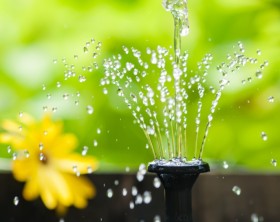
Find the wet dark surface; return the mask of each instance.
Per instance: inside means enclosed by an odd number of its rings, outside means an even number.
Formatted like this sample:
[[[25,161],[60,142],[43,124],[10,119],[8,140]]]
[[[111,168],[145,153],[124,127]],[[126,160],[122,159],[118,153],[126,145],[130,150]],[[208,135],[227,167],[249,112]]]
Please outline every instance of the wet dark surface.
[[[194,222],[248,222],[253,221],[251,217],[263,217],[264,221],[273,222],[280,222],[280,176],[276,175],[229,175],[203,174],[198,179],[193,188],[193,210]],[[134,174],[97,174],[89,176],[97,188],[97,194],[95,198],[89,201],[89,206],[85,209],[80,210],[71,207],[64,218],[64,222],[97,222],[101,221],[112,222],[153,222],[156,215],[160,215],[161,221],[164,221],[164,192],[162,186],[159,188],[154,188],[153,181],[155,176],[151,174],[145,176],[144,181],[138,182]],[[54,212],[45,208],[40,199],[32,202],[28,202],[23,199],[21,195],[23,184],[14,180],[11,174],[0,174],[0,222],[50,222],[54,221],[58,222],[63,221]],[[133,186],[137,188],[138,194],[142,195],[146,191],[152,192],[152,199],[149,204],[135,204],[137,196],[133,196],[131,191]],[[240,195],[235,194],[231,189],[235,186],[240,187],[241,191]],[[112,198],[107,198],[107,190],[112,188],[113,194]],[[19,196],[19,201],[18,205],[14,205],[14,197]],[[128,192],[126,196],[121,195],[124,187]],[[131,201],[136,205],[130,210]]]

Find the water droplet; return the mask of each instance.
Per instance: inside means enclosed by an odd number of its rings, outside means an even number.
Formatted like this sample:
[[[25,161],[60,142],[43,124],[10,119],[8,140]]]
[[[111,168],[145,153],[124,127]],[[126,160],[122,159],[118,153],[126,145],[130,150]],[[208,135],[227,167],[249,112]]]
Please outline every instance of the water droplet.
[[[15,160],[16,160],[18,155],[15,151],[12,155],[12,159]]]
[[[252,77],[248,77],[247,80],[249,83],[252,82]]]
[[[274,97],[273,96],[269,96],[268,98],[268,102],[273,103],[274,101]]]
[[[74,59],[77,60],[78,59],[78,55],[74,55]]]
[[[130,96],[135,103],[137,103],[137,98],[135,94],[131,93],[130,92]]]
[[[118,186],[119,185],[119,181],[117,180],[115,180],[114,183],[115,186]]]
[[[87,172],[88,174],[92,174],[93,172],[93,170],[91,166],[88,166],[87,168]]]
[[[257,52],[257,55],[261,55],[261,50],[259,49],[255,52]]]
[[[130,167],[126,167],[125,170],[125,172],[130,172]]]
[[[208,115],[208,120],[210,123],[213,119],[213,116],[211,115],[212,114]]]
[[[88,150],[88,146],[83,146],[82,154],[83,156],[87,155]]]
[[[159,188],[161,185],[160,179],[157,177],[155,177],[153,181],[153,185],[155,188]]]
[[[45,84],[42,85],[42,89],[44,92],[47,88]]]
[[[46,112],[48,111],[48,107],[47,106],[43,106],[43,111]]]
[[[49,92],[47,95],[47,99],[51,99],[51,94]]]
[[[123,97],[124,95],[123,90],[120,88],[118,88],[117,92],[118,96],[119,96]]]
[[[159,215],[155,215],[154,220],[153,218],[153,222],[161,222],[161,219]]]
[[[275,168],[277,165],[277,160],[273,159],[272,158],[271,163]]]
[[[9,146],[11,145],[7,146],[7,150],[8,154],[10,154],[12,150],[11,146]]]
[[[234,186],[232,189],[232,190],[237,196],[241,195],[241,188],[237,186]]]
[[[263,141],[267,141],[268,137],[266,133],[265,132],[261,132],[261,137]]]
[[[69,94],[68,93],[64,93],[63,95],[63,99],[66,100],[68,100],[69,96]]]
[[[143,200],[143,197],[139,194],[138,194],[135,199],[135,203],[136,205],[139,204],[137,205],[142,204]]]
[[[126,46],[122,46],[123,50],[125,53],[126,54],[130,53],[129,52],[129,50]]]
[[[147,133],[150,135],[154,135],[155,133],[155,129],[153,127],[149,126],[147,128]]]
[[[133,202],[131,201],[129,204],[129,208],[132,209],[134,209],[135,206]]]
[[[89,104],[86,108],[88,114],[91,114],[89,115],[93,114],[94,110],[94,108],[90,105]]]
[[[262,216],[258,216],[256,213],[252,213],[254,214],[251,214],[251,222],[263,222],[264,220]]]
[[[113,190],[112,189],[108,189],[107,192],[107,196],[108,198],[112,198],[113,196]]]
[[[149,149],[149,144],[146,144],[145,148],[148,149]]]
[[[145,191],[143,195],[143,200],[145,204],[149,204],[151,202],[152,198],[151,192],[147,191]]]
[[[223,161],[223,167],[224,169],[228,169],[229,167],[228,163],[225,161]]]
[[[97,147],[98,145],[98,144],[97,140],[94,140],[93,143],[94,147]]]
[[[86,77],[82,75],[79,75],[78,79],[79,77],[79,82],[81,83],[86,81]]]
[[[23,116],[23,112],[19,112],[19,118],[22,118]]]
[[[99,127],[97,130],[97,134],[101,134],[101,129]]]
[[[13,200],[14,205],[17,206],[19,203],[19,197],[17,196],[15,196]]]
[[[87,47],[85,46],[83,49],[84,53],[88,53],[89,51]]]
[[[96,58],[98,54],[95,52],[92,54],[93,59],[94,58],[95,59]]]
[[[144,175],[142,173],[138,171],[136,177],[139,182],[143,181],[144,177]]]
[[[55,112],[53,113],[57,112],[58,108],[57,107],[53,107],[52,110],[52,112]]]
[[[136,187],[134,186],[132,186],[131,193],[134,197],[135,196],[138,194],[138,191]]]
[[[88,71],[91,72],[93,71],[93,67],[92,66],[88,66]]]
[[[25,149],[24,151],[24,155],[27,159],[28,157],[29,159],[30,155],[29,151]]]
[[[73,165],[72,168],[72,169],[75,174],[78,170],[78,169],[77,165]]]
[[[108,90],[105,88],[103,88],[103,92],[105,95],[108,94]]]
[[[262,71],[259,70],[255,72],[257,73],[255,74],[257,78],[261,79],[263,76],[263,75]]]
[[[126,69],[129,71],[133,69],[134,68],[134,64],[127,62],[126,65]]]
[[[122,191],[122,195],[125,196],[126,196],[128,192],[126,188],[123,188]]]
[[[39,150],[42,151],[44,147],[43,143],[39,143]]]
[[[76,174],[77,177],[80,177],[81,174],[80,171],[77,171]]]
[[[45,157],[44,153],[41,152],[39,155],[39,160],[43,162],[46,160],[46,155]]]
[[[61,83],[59,82],[56,83],[57,88],[60,88],[61,87]]]
[[[53,59],[53,63],[56,64],[57,64],[58,60],[57,59]]]

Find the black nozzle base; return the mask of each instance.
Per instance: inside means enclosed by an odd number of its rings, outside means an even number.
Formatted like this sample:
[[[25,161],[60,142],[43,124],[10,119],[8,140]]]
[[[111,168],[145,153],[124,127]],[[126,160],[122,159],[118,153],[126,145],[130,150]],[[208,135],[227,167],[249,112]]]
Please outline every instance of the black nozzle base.
[[[165,222],[193,222],[192,215],[192,196],[191,194],[193,186],[200,173],[209,172],[210,170],[209,164],[201,161],[179,162],[169,162],[155,161],[150,163],[148,167],[148,171],[156,173],[160,179],[164,187],[165,191],[166,218]]]

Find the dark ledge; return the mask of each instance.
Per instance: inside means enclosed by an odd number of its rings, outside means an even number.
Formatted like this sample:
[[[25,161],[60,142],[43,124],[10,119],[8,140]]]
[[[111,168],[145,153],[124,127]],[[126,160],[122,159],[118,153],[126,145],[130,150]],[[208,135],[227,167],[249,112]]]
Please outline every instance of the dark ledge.
[[[245,222],[252,221],[252,217],[263,217],[264,221],[275,222],[280,222],[279,202],[280,198],[280,175],[233,175],[208,173],[200,175],[193,188],[193,217],[195,222],[221,222],[232,221]],[[82,210],[70,208],[68,213],[64,218],[65,222],[127,222],[151,222],[156,215],[160,216],[162,221],[164,221],[164,194],[163,187],[157,188],[153,185],[155,174],[147,174],[142,182],[137,181],[135,174],[93,174],[88,177],[96,186],[97,194],[95,198],[89,201],[89,206]],[[11,174],[0,174],[0,222],[59,222],[60,218],[56,216],[55,212],[47,210],[39,199],[32,202],[25,201],[21,196],[23,184],[15,181]],[[130,209],[130,204],[132,200],[134,203],[137,197],[132,195],[132,187],[137,188],[139,194],[143,195],[146,190],[152,193],[152,199],[150,204],[135,204],[134,209]],[[235,194],[232,190],[234,186],[240,187],[241,191],[240,195]],[[110,187],[113,191],[112,199],[107,197],[107,191]],[[19,196],[19,202],[16,207],[13,202],[15,196]],[[123,196],[122,192],[123,188],[127,189],[127,195]]]

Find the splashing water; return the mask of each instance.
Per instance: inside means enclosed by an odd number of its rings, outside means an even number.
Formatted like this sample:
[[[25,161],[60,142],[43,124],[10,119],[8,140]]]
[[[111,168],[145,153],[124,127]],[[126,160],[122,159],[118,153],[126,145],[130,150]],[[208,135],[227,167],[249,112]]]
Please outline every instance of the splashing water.
[[[235,185],[232,189],[233,192],[238,196],[242,195],[241,194],[241,188],[240,187]]]
[[[138,124],[143,131],[149,144],[145,147],[150,147],[153,153],[155,159],[164,160],[171,160],[178,165],[180,161],[188,161],[192,164],[197,164],[197,159],[201,160],[206,140],[213,118],[216,109],[224,88],[231,82],[228,74],[233,73],[248,64],[258,64],[258,59],[245,56],[245,50],[242,43],[238,42],[236,52],[227,55],[227,61],[217,66],[217,71],[222,74],[216,86],[207,85],[207,78],[213,58],[212,54],[206,54],[202,60],[197,63],[197,70],[189,70],[188,65],[188,60],[189,54],[186,52],[181,52],[181,37],[189,34],[189,26],[187,0],[162,0],[163,7],[172,14],[174,21],[174,57],[166,48],[158,46],[157,49],[146,48],[146,52],[141,52],[133,47],[129,48],[123,45],[123,52],[110,58],[104,60],[105,77],[101,79],[101,84],[104,94],[108,94],[108,90],[106,86],[115,85],[118,96],[122,98]],[[260,79],[263,75],[263,68],[269,64],[265,60],[256,70],[253,76],[248,77],[247,80],[255,78]],[[209,93],[212,97],[212,102],[208,108],[204,105],[203,100],[209,104]],[[204,133],[202,137],[200,132],[203,125]],[[158,81],[154,84],[155,75],[157,75]],[[261,51],[257,50],[257,56],[261,55]],[[196,109],[196,114],[192,114],[194,109]],[[209,110],[207,114],[202,110]],[[242,83],[247,83],[243,78]],[[140,86],[135,86],[135,83],[140,84]],[[195,138],[191,142],[189,138]],[[125,60],[126,56],[130,59]]]
[[[259,216],[255,213],[254,213],[252,214],[251,215],[251,222],[263,222],[264,220],[265,219],[261,216]]]
[[[13,200],[14,205],[17,206],[19,203],[19,197],[17,196],[15,196]]]
[[[181,36],[187,36],[189,33],[189,24],[188,15],[187,0],[163,0],[162,3],[163,6],[166,10],[171,12],[173,17],[174,23],[174,42],[175,60],[178,65],[179,62],[179,56],[181,52]]]
[[[238,50],[227,56],[227,61],[217,66],[217,73],[222,74],[218,81],[213,86],[207,83],[208,74],[214,71],[210,69],[213,58],[212,54],[206,54],[202,60],[197,63],[197,70],[192,70],[188,68],[188,60],[189,54],[185,52],[179,55],[179,63],[176,62],[176,58],[166,48],[158,46],[157,49],[153,49],[147,48],[145,52],[141,52],[133,47],[129,48],[123,47],[124,52],[113,56],[104,60],[104,72],[105,76],[101,79],[101,85],[107,92],[112,85],[116,87],[115,91],[118,96],[122,98],[146,137],[155,159],[166,160],[172,159],[177,163],[177,159],[187,161],[201,159],[206,139],[213,120],[214,114],[223,91],[230,82],[230,74],[235,74],[236,71],[248,64],[257,64],[259,60],[244,55],[245,51],[243,46],[239,41],[237,49]],[[204,135],[200,134],[202,126],[204,129]],[[251,79],[259,77],[255,76]],[[212,101],[209,105],[209,100]]]
[[[110,187],[107,191],[107,196],[108,198],[112,198],[113,196],[113,191]]]
[[[60,79],[53,85],[42,84],[42,89],[46,94],[46,98],[48,99],[47,104],[43,104],[43,111],[46,112],[51,111],[59,115],[63,112],[63,108],[70,109],[78,113],[86,113],[90,115],[94,114],[94,108],[92,104],[93,96],[84,94],[83,93],[82,97],[80,91],[72,93],[70,93],[71,88],[68,86],[73,84],[72,83],[83,91],[84,88],[88,83],[87,79],[91,77],[91,73],[99,69],[99,65],[97,63],[98,55],[99,57],[102,44],[101,42],[97,42],[93,39],[86,42],[81,51],[83,53],[80,55],[74,54],[72,58],[63,58],[60,60],[54,58],[53,63],[58,67],[62,65],[64,69],[63,75],[63,79]],[[91,55],[91,59],[90,64],[88,64],[89,55]]]

